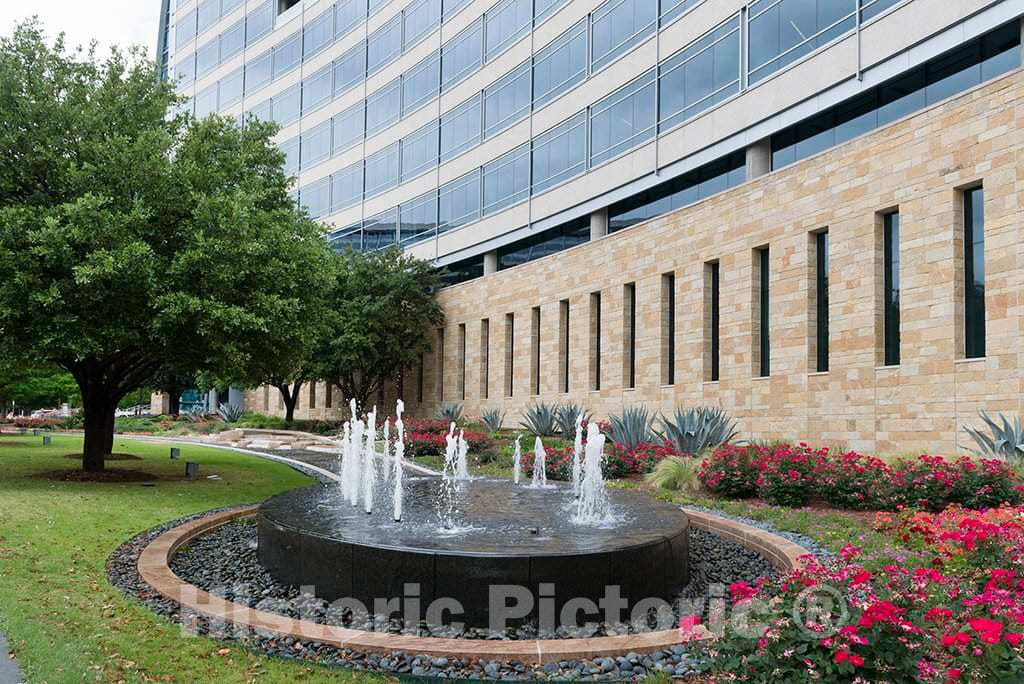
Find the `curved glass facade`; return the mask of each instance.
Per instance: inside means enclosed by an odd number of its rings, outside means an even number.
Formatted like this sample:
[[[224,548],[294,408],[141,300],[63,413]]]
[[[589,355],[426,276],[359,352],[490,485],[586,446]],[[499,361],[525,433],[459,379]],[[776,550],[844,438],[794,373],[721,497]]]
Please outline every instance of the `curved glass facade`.
[[[903,69],[902,73],[871,87],[862,74],[903,56],[922,40],[908,35],[906,45],[862,47],[872,28],[901,21],[929,0],[761,0],[709,3],[699,0],[608,0],[596,6],[576,0],[401,0],[383,1],[169,0],[161,30],[161,60],[197,116],[216,114],[276,121],[299,203],[328,225],[332,244],[366,250],[399,244],[414,250],[433,240],[430,256],[444,263],[481,261],[484,252],[496,252],[499,270],[523,262],[516,254],[543,254],[571,245],[594,210],[604,210],[605,232],[619,230],[698,201],[772,170],[832,147],[1015,68],[1020,62],[1018,24],[992,30]],[[846,59],[856,40],[856,72],[804,84],[792,75],[807,65]],[[793,114],[831,90],[840,91],[854,75],[865,84],[853,95],[800,118]],[[735,140],[759,127],[767,161],[752,165],[749,151]],[[775,80],[808,90],[777,95]],[[933,36],[959,28],[937,25]]]

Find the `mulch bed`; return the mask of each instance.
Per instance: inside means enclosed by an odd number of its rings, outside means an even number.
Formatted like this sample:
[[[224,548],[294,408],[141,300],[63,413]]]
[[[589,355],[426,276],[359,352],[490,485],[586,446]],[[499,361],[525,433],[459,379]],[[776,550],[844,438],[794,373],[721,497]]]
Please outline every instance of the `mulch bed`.
[[[132,454],[124,453],[113,453],[105,456],[105,461],[138,461],[143,460],[143,458]],[[65,458],[75,460],[82,460],[82,454],[78,453],[66,454]]]
[[[142,471],[127,469],[108,469],[101,472],[88,472],[78,469],[62,470],[43,472],[33,476],[39,479],[61,482],[125,483],[153,482],[170,479],[185,479],[183,478],[164,478]]]

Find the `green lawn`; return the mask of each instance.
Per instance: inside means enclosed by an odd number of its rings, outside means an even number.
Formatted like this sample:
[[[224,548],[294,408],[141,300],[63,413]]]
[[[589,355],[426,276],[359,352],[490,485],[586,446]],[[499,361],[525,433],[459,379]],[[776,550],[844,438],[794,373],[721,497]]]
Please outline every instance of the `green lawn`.
[[[80,449],[81,437],[54,435],[52,446],[42,447],[42,436],[0,436],[0,631],[4,632],[29,682],[129,681],[230,682],[352,681],[352,673],[262,657],[233,644],[219,643],[206,638],[183,636],[177,627],[124,596],[107,582],[104,563],[113,550],[132,535],[181,516],[222,506],[260,501],[275,493],[309,483],[309,479],[285,466],[236,453],[182,445],[183,458],[200,463],[202,479],[191,482],[181,479],[184,463],[168,459],[169,446],[117,439],[114,451],[140,455],[144,460],[115,462],[110,467],[142,470],[165,479],[152,488],[134,484],[57,483],[40,478],[38,474],[77,466],[64,456]],[[205,480],[211,473],[219,475],[221,480]],[[381,679],[362,675],[364,682]]]

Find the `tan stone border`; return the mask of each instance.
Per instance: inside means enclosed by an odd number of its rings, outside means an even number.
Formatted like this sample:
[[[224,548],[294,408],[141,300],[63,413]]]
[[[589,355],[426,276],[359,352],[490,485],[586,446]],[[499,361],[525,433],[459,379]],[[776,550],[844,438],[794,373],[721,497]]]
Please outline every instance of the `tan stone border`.
[[[284,636],[367,653],[384,654],[399,651],[434,657],[512,661],[535,664],[621,655],[630,652],[642,653],[662,650],[681,643],[676,629],[641,634],[577,639],[499,641],[427,637],[371,632],[315,623],[255,609],[225,600],[184,582],[170,569],[169,562],[178,549],[197,537],[236,519],[255,516],[258,506],[246,506],[211,514],[181,525],[162,534],[145,547],[138,559],[138,570],[142,579],[161,595],[200,615],[267,634]],[[786,571],[799,565],[798,557],[808,553],[805,549],[779,536],[741,523],[700,512],[686,509],[692,527],[718,534],[762,555],[779,570]]]

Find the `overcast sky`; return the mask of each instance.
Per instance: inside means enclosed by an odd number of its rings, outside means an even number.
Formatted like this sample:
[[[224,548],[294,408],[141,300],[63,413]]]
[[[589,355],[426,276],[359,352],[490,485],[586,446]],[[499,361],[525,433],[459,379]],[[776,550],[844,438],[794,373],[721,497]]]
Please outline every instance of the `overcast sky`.
[[[155,52],[159,24],[160,0],[28,0],[23,2],[14,0],[0,0],[0,34],[9,35],[16,23],[33,15],[39,16],[49,36],[53,37],[62,31],[66,34],[69,46],[84,45],[94,39],[100,42],[101,50],[112,44],[128,45],[138,44],[146,48],[151,58]]]

